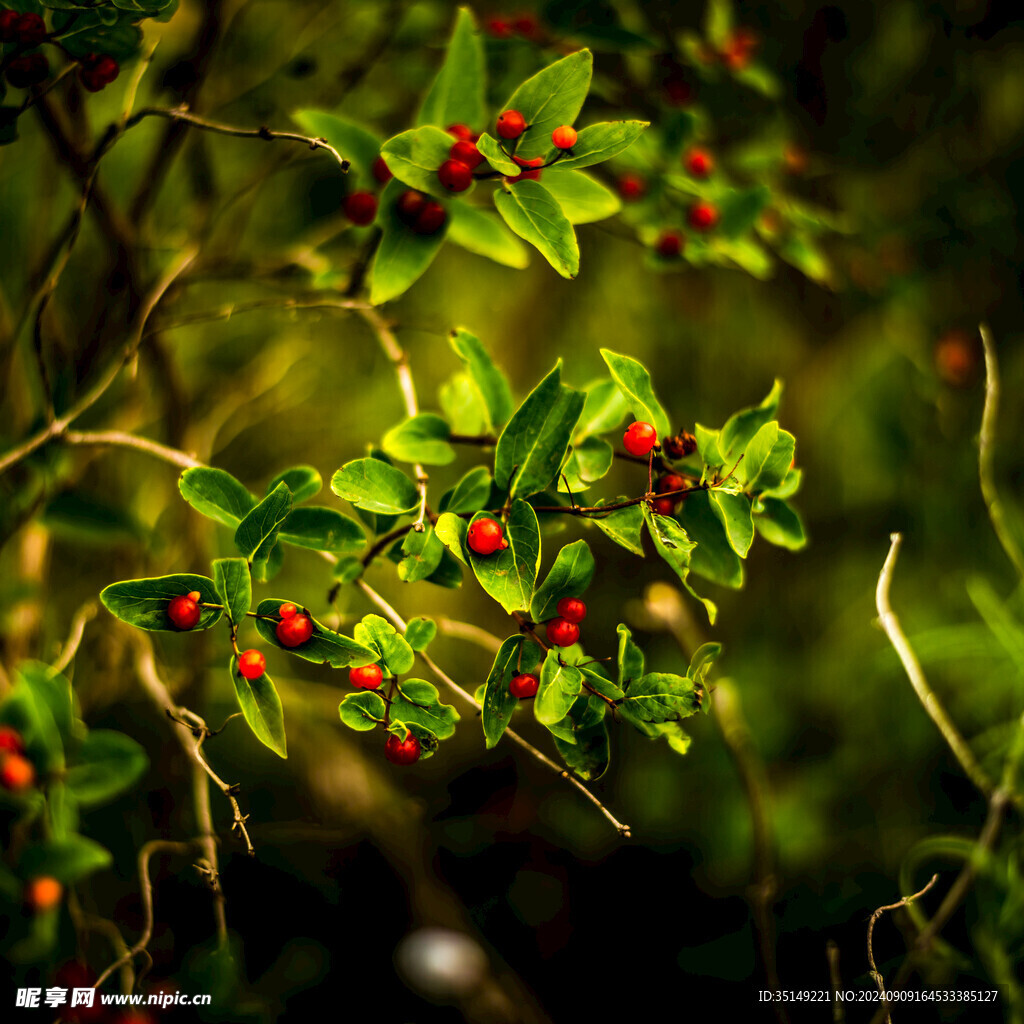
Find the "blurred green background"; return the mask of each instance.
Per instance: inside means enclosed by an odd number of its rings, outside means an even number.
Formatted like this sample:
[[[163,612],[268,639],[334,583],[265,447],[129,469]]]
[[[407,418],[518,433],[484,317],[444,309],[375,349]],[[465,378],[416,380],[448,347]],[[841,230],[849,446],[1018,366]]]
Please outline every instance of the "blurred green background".
[[[976,481],[984,375],[976,323],[992,324],[1004,381],[997,469],[1007,498],[1019,500],[1024,472],[1019,211],[1024,97],[1024,21],[1017,4],[970,0],[816,3],[738,3],[737,19],[761,37],[760,59],[782,82],[781,110],[808,163],[784,188],[841,214],[845,231],[829,240],[832,289],[781,265],[770,282],[715,268],[655,275],[614,222],[580,228],[582,274],[564,282],[539,259],[517,273],[449,247],[393,310],[426,409],[456,365],[442,337],[455,324],[479,334],[523,395],[560,355],[572,385],[601,375],[600,346],[631,354],[651,366],[659,396],[679,425],[715,424],[785,380],[780,422],[796,435],[805,484],[798,500],[812,543],[799,555],[755,544],[744,590],[717,592],[722,662],[768,780],[779,970],[784,989],[827,987],[826,941],[837,941],[844,981],[865,984],[864,923],[873,908],[899,898],[899,869],[916,843],[934,834],[976,836],[986,811],[925,716],[875,621],[874,587],[893,529],[906,535],[892,599],[937,691],[981,758],[997,755],[1022,702],[1021,668],[982,629],[966,585],[981,576],[1004,598],[1017,583],[989,525]],[[317,1001],[383,985],[382,1020],[597,1019],[620,999],[638,1019],[678,1010],[692,988],[758,1017],[759,958],[746,899],[753,869],[750,805],[713,717],[692,720],[693,746],[684,760],[622,729],[613,736],[613,769],[594,789],[635,832],[624,844],[576,794],[503,745],[488,753],[471,714],[443,755],[400,775],[379,756],[377,738],[343,733],[336,717],[339,686],[329,672],[270,652],[269,668],[283,696],[292,756],[281,763],[243,729],[229,729],[209,750],[222,776],[240,783],[259,856],[251,863],[228,838],[223,847],[229,925],[245,942],[252,1006],[217,1007],[225,1019],[307,1019]],[[88,422],[144,432],[232,472],[256,492],[285,465],[310,463],[327,476],[403,416],[392,373],[366,326],[352,316],[265,311],[159,334]],[[114,579],[195,570],[229,550],[231,537],[180,502],[174,469],[131,452],[62,450],[0,481],[5,527],[0,566],[3,663],[52,654],[77,607]],[[296,107],[339,108],[389,134],[403,129],[440,58],[454,4],[253,2],[220,4],[223,36],[202,91],[204,113],[234,124],[283,126]],[[175,299],[175,313],[286,293],[352,255],[337,219],[345,184],[320,155],[195,133],[171,167],[144,235],[156,256],[202,236],[206,272]],[[142,790],[89,817],[88,830],[113,846],[118,870],[93,881],[86,899],[131,932],[140,924],[132,851],[149,837],[178,835],[188,778],[174,745],[133,681],[121,631],[104,612],[89,626],[73,677],[87,721],[126,731],[146,744],[154,762]],[[0,325],[9,337],[35,267],[77,196],[37,124],[25,124],[19,144],[0,150]],[[69,388],[108,354],[105,242],[88,220],[53,316],[58,385]],[[635,626],[655,668],[677,667],[680,652],[646,598],[668,570],[653,558],[642,564],[592,537],[598,564],[587,631],[610,653],[617,621]],[[489,952],[494,988],[434,1004],[393,981],[392,950],[413,924],[465,929]],[[210,934],[200,883],[170,870],[159,885],[154,977],[184,978],[188,950]],[[216,639],[166,636],[157,645],[168,674],[214,723],[231,712],[233,697]],[[508,620],[468,582],[460,592],[400,585],[383,565],[370,578],[404,612],[471,621],[504,636]],[[997,916],[1000,897],[981,890],[948,930],[964,958],[934,964],[930,983],[988,987],[992,968],[977,938]],[[180,87],[204,5],[185,1],[161,36],[140,97]],[[702,88],[723,164],[751,133],[760,100],[729,82]],[[133,194],[163,123],[139,126],[106,159],[100,181],[118,201]],[[6,442],[26,433],[34,417],[20,350],[5,346],[2,425]],[[295,551],[271,590],[323,606],[331,575],[315,555]],[[433,654],[470,691],[485,677],[489,653],[461,640],[440,636]],[[615,2],[625,25],[699,28],[698,6]],[[117,116],[125,95],[119,87],[92,98],[87,117],[98,127]],[[879,964],[890,973],[904,945],[889,920],[875,938]],[[495,61],[529,68],[530,44],[491,42]],[[343,617],[370,610],[351,587],[337,601]],[[941,868],[947,886],[958,864],[938,859],[919,868],[915,883]],[[597,53],[597,71],[613,75],[617,54]],[[942,354],[952,336],[963,359],[953,368]],[[473,455],[434,476],[453,482]],[[285,253],[293,267],[266,277]],[[485,4],[481,18],[512,13]]]

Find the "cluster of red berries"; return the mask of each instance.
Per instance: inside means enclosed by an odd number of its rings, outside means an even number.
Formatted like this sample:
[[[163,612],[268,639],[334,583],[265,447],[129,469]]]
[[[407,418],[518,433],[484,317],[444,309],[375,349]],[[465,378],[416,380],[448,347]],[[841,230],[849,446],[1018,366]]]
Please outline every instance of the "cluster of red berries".
[[[586,617],[587,611],[586,605],[581,599],[573,597],[567,597],[560,600],[557,606],[558,616],[549,620],[546,624],[546,634],[549,641],[554,645],[560,647],[569,647],[578,641],[580,634],[579,624]]]
[[[684,490],[688,487],[687,479],[676,473],[670,472],[660,476],[655,486],[655,491],[659,496],[651,500],[651,508],[656,513],[664,515],[672,515],[685,495],[670,493]]]
[[[499,522],[490,518],[481,518],[473,522],[469,527],[467,535],[467,544],[476,555],[487,556],[508,548],[508,541],[504,536],[503,528]]]
[[[0,14],[0,42],[11,43],[24,47],[37,47],[46,41],[48,34],[43,18],[37,13],[21,13],[11,10],[2,10]]]
[[[80,59],[79,78],[84,88],[91,92],[99,92],[118,77],[120,69],[118,62],[109,55],[92,53]]]
[[[418,760],[422,753],[420,741],[408,730],[404,740],[394,734],[389,733],[385,745],[385,758],[397,765],[408,765]],[[381,686],[383,679],[383,672],[380,664],[370,664],[349,669],[349,682],[358,689],[375,690]]]
[[[24,741],[20,733],[10,726],[2,725],[0,729],[0,786],[11,792],[22,792],[32,787],[36,779],[35,769],[32,763],[25,755]]]
[[[496,16],[489,19],[485,26],[488,33],[495,38],[502,39],[508,39],[517,35],[530,40],[535,40],[539,35],[540,27],[536,18],[529,14],[523,14],[511,18]]]
[[[275,633],[278,640],[285,647],[293,648],[301,645],[310,639],[314,629],[311,617],[307,614],[298,610],[297,606],[291,603],[284,603],[277,609],[281,620],[276,624]]]
[[[168,617],[177,629],[185,631],[193,629],[198,623],[202,614],[201,602],[203,597],[200,592],[194,591],[184,595],[176,596],[169,601],[167,608]]]
[[[437,172],[440,183],[448,192],[457,193],[466,191],[473,182],[473,170],[481,164],[485,158],[479,151],[476,144],[479,135],[475,133],[466,124],[455,124],[446,129],[456,140],[450,148],[448,159],[441,164]]]

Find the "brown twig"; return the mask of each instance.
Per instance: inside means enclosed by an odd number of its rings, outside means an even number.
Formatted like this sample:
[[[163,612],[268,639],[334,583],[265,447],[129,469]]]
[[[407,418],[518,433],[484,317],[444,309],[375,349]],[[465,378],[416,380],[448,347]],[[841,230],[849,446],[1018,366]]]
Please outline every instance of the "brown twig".
[[[63,673],[74,659],[83,637],[86,624],[96,615],[97,609],[96,603],[90,600],[82,605],[76,612],[73,618],[68,637],[62,647],[59,656],[52,666],[54,673]]]
[[[119,431],[104,431],[82,432],[68,430],[58,439],[63,443],[75,446],[121,447],[133,449],[155,457],[183,469],[199,467],[204,464],[188,453],[133,434]]]

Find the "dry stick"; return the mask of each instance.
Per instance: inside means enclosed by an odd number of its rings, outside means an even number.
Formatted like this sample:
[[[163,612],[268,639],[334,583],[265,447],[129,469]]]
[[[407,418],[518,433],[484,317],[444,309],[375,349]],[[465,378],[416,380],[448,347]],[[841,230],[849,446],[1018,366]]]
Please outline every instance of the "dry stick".
[[[0,474],[19,462],[50,441],[63,435],[73,422],[99,400],[118,377],[122,369],[135,354],[141,342],[147,321],[169,288],[192,264],[196,256],[196,250],[189,251],[173,264],[157,283],[141,305],[136,315],[129,339],[119,355],[95,384],[83,395],[60,417],[53,420],[44,428],[20,445],[6,453],[0,460]]]
[[[68,637],[61,649],[59,657],[52,666],[54,673],[61,673],[65,671],[75,656],[82,640],[86,624],[96,615],[97,607],[94,601],[88,601],[81,606],[74,615]]]
[[[925,895],[938,881],[939,876],[937,872],[924,887],[915,894],[904,897],[895,903],[877,908],[872,914],[869,921],[867,931],[867,953],[871,975],[879,990],[881,1005],[885,1008],[886,1021],[891,1024],[887,997],[883,978],[876,965],[873,950],[873,932],[875,924],[882,914],[889,911],[894,911],[901,908]]]
[[[902,539],[900,533],[892,533],[889,552],[879,576],[876,591],[876,605],[881,626],[895,649],[916,694],[969,778],[984,795],[989,796],[993,793],[993,784],[978,764],[971,751],[927,682],[920,664],[890,605],[889,594],[892,576]]]
[[[108,977],[121,967],[132,962],[137,955],[145,952],[151,938],[154,925],[154,903],[151,879],[149,875],[149,861],[154,854],[163,852],[186,854],[195,844],[160,840],[154,840],[142,845],[138,857],[138,870],[140,882],[140,894],[143,902],[144,918],[143,931],[138,941],[113,963],[104,970],[91,987],[95,989],[99,988]]]
[[[153,456],[183,469],[199,467],[205,465],[193,456],[182,451],[133,434],[119,431],[97,431],[89,432],[67,431],[61,438],[63,443],[75,446],[118,447],[130,448]]]
[[[985,399],[979,436],[979,473],[980,487],[992,526],[1005,552],[1020,576],[1024,577],[1024,555],[1007,524],[1002,503],[995,486],[993,459],[1000,390],[998,367],[993,341],[988,327],[982,323],[979,327],[984,349],[986,372],[986,384]]]
[[[630,827],[620,822],[597,797],[574,776],[554,762],[517,733],[511,729],[506,729],[503,735],[508,737],[543,764],[568,781],[594,805],[624,838],[631,838]],[[363,580],[359,579],[356,583],[373,604],[401,631],[406,630],[406,623],[398,612],[379,594]],[[479,711],[483,708],[468,692],[461,687],[425,652],[416,652],[431,671],[455,693]]]

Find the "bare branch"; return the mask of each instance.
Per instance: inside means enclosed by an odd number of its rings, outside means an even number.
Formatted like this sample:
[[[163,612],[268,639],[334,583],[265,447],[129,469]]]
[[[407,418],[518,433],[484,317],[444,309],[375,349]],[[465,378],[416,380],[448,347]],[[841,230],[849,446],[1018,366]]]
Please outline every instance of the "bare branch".
[[[81,606],[74,615],[68,637],[61,649],[60,655],[52,667],[55,673],[61,673],[65,671],[75,656],[80,645],[86,624],[96,615],[97,607],[94,601],[88,601]]]
[[[68,431],[59,439],[66,444],[76,446],[106,446],[130,448],[150,455],[183,469],[199,467],[204,464],[186,452],[132,434],[119,431],[100,431],[86,432]]]
[[[471,623],[444,617],[439,617],[435,619],[439,630],[442,634],[473,643],[492,654],[496,654],[501,645],[501,639],[488,631]]]

